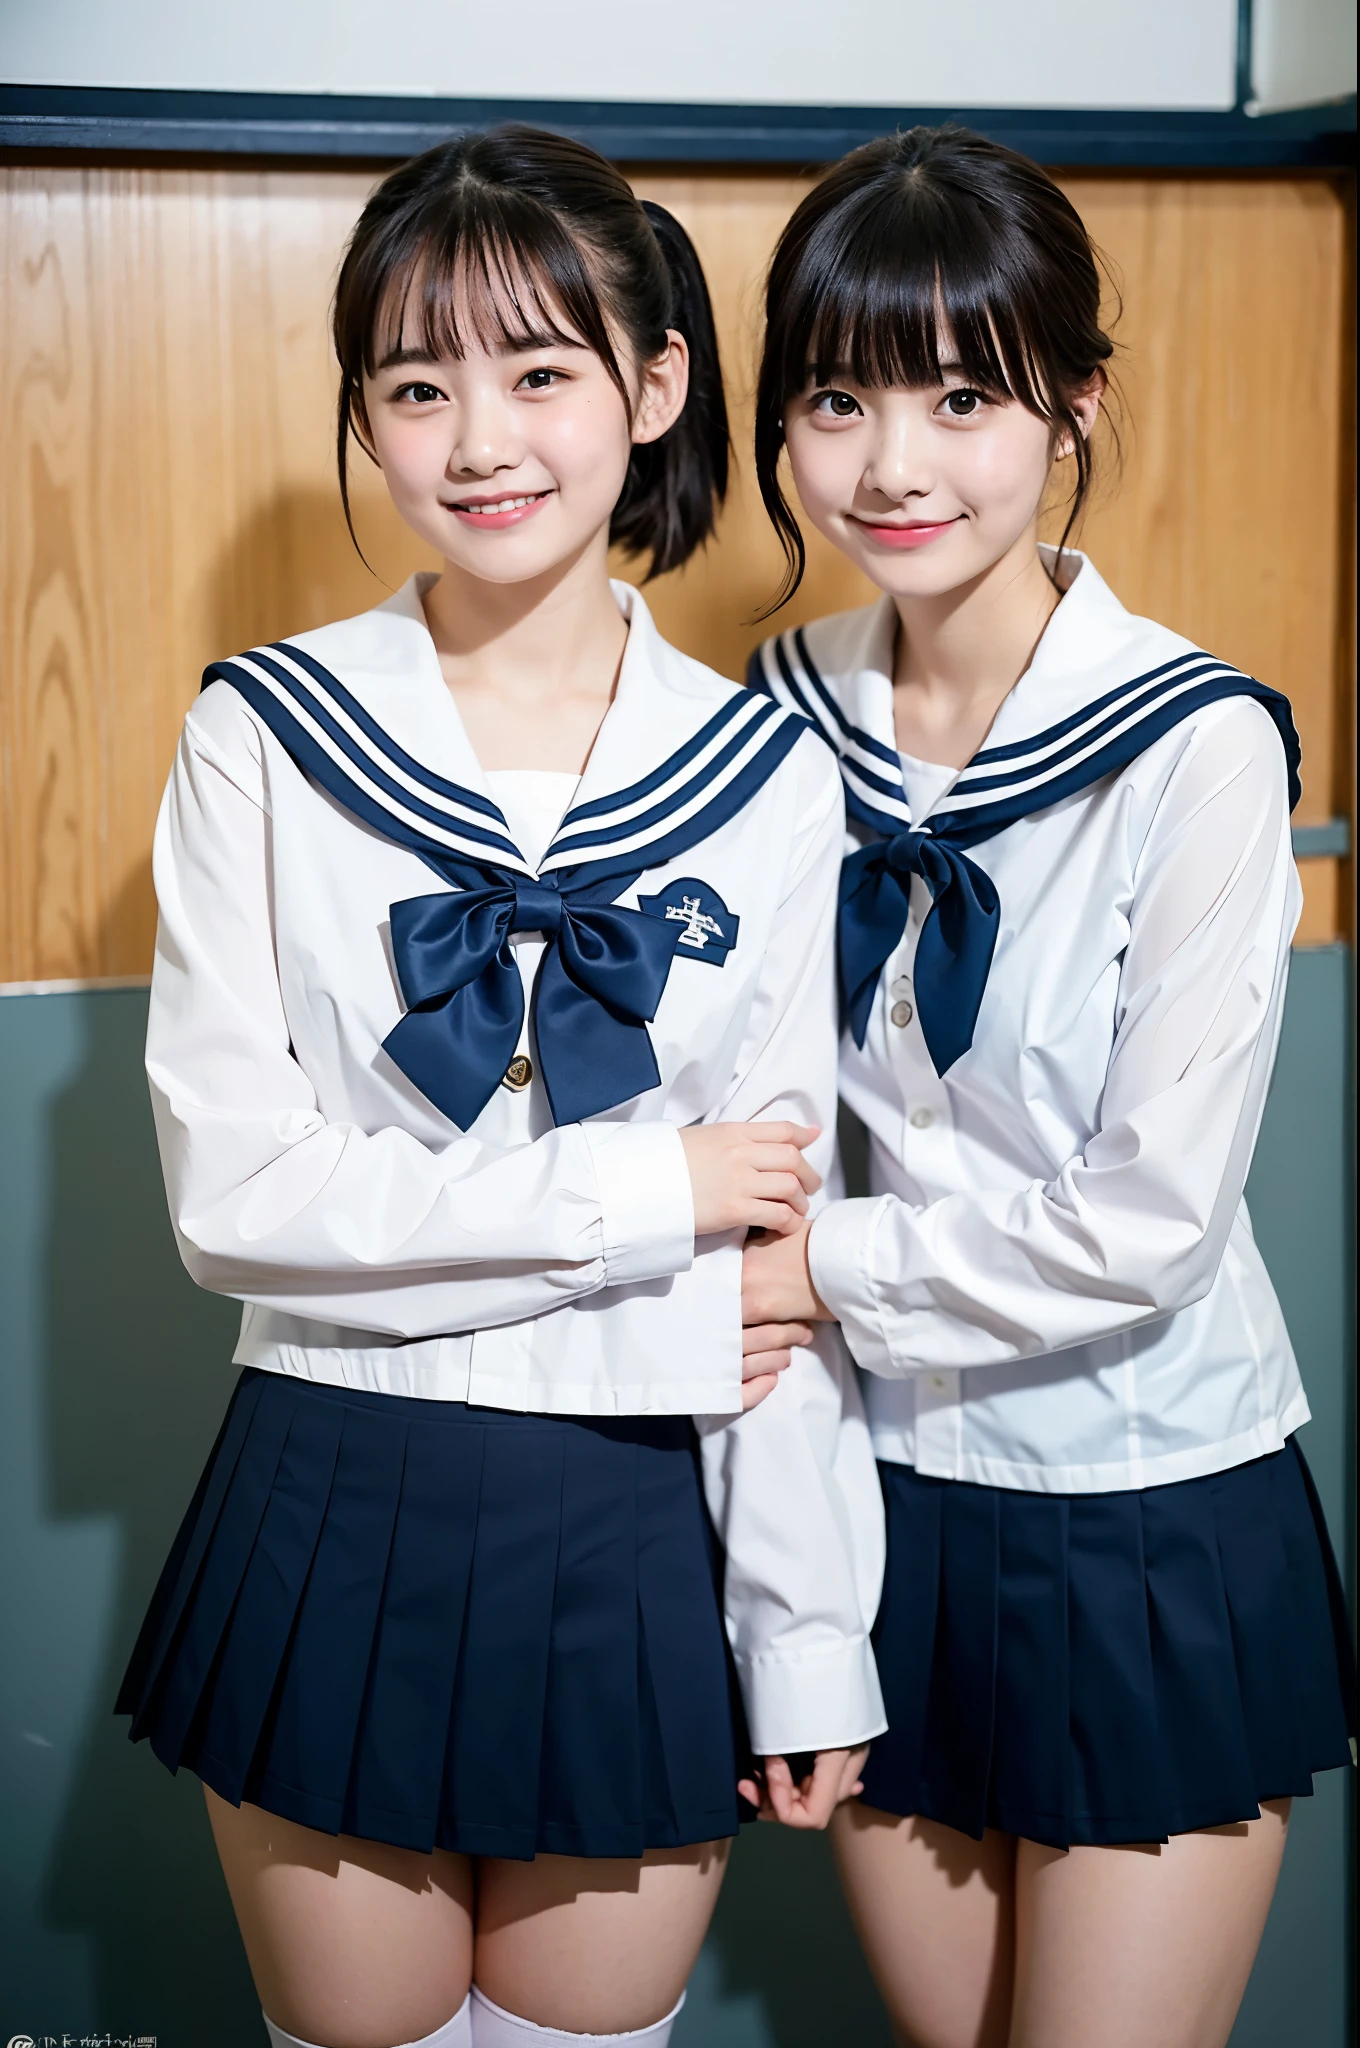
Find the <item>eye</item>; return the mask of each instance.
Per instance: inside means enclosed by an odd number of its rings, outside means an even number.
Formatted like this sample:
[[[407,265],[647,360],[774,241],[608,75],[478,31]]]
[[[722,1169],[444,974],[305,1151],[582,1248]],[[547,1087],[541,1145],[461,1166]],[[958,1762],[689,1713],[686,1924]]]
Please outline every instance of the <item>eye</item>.
[[[542,391],[552,388],[564,374],[556,369],[545,367],[537,367],[526,372],[519,382],[519,388],[535,391]]]
[[[941,405],[947,417],[962,420],[976,417],[987,403],[985,394],[973,388],[964,387],[954,389],[947,393]]]
[[[838,419],[852,418],[861,412],[859,404],[851,394],[838,389],[827,389],[818,393],[813,400],[813,411],[827,417]]]
[[[422,381],[416,381],[400,387],[394,395],[398,400],[405,400],[414,404],[426,404],[439,401],[443,395],[434,385]]]

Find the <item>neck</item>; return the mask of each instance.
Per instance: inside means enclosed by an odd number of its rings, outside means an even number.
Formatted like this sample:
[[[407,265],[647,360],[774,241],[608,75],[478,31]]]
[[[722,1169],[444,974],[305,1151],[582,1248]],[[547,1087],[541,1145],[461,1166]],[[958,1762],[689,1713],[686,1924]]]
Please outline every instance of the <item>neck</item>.
[[[899,623],[893,675],[899,744],[904,750],[947,765],[963,766],[982,743],[1000,705],[1028,666],[1060,598],[1039,557],[1036,531],[1031,526],[997,562],[968,582],[940,595],[895,599]]]
[[[449,563],[424,598],[425,613],[446,684],[457,707],[471,747],[485,770],[526,769],[581,774],[612,699],[628,638],[628,627],[608,586],[606,533],[600,532],[577,555],[540,578],[512,584],[490,584]]]
[[[564,690],[610,697],[628,630],[608,583],[607,537],[602,533],[573,557],[539,578],[508,584],[486,582],[447,560],[438,580],[423,593],[424,612],[447,681],[455,691],[488,689],[523,706],[560,702]]]

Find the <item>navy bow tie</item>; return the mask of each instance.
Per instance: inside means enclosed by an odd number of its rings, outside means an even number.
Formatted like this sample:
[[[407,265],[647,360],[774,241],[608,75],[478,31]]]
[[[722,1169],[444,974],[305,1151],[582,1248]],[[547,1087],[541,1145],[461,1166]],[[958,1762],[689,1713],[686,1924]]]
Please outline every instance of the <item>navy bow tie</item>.
[[[666,757],[629,786],[571,809],[549,851],[553,864],[543,877],[524,873],[504,815],[486,796],[427,769],[378,724],[371,711],[305,647],[284,641],[207,669],[203,686],[222,680],[238,691],[303,773],[367,828],[414,853],[452,888],[390,905],[392,956],[408,1012],[384,1040],[384,1049],[415,1086],[463,1130],[469,1129],[506,1075],[524,1024],[524,985],[509,942],[516,934],[543,933],[546,943],[532,995],[537,1057],[556,1124],[604,1113],[660,1085],[661,1076],[646,1026],[656,1016],[676,948],[688,929],[682,910],[657,896],[639,911],[613,901],[646,872],[673,862],[717,833],[751,803],[809,727],[747,691],[730,692]],[[702,957],[722,962],[731,938]]]
[[[862,1048],[882,968],[900,944],[906,928],[912,875],[921,875],[933,900],[918,939],[913,976],[917,1014],[932,1062],[941,1076],[970,1047],[999,930],[999,895],[989,875],[946,839],[922,830],[909,829],[861,848],[844,860],[841,877],[838,934],[840,987],[844,1022]]]
[[[656,1015],[681,926],[610,902],[637,876],[617,876],[572,890],[552,875],[542,879],[449,862],[450,873],[468,884],[461,889],[397,901],[390,910],[393,955],[407,1012],[384,1041],[384,1048],[415,1085],[463,1130],[469,1129],[499,1085],[515,1052],[523,1024],[525,988],[508,940],[516,933],[543,933],[547,943],[533,994],[537,1053],[555,1122],[560,1125],[600,1113],[659,1084],[660,1075],[645,1024]]]

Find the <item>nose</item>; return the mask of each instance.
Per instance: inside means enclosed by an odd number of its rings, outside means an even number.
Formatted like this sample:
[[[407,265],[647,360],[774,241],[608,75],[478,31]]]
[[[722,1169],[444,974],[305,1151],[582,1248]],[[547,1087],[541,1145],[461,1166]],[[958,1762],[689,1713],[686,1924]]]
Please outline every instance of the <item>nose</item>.
[[[455,433],[446,470],[451,480],[470,477],[487,478],[499,470],[517,468],[524,459],[525,450],[517,422],[500,392],[493,388],[478,386],[464,392],[456,411]]]
[[[895,501],[900,501],[912,495],[927,496],[937,481],[930,452],[928,430],[914,415],[914,409],[908,403],[885,407],[877,441],[863,475],[865,488]]]

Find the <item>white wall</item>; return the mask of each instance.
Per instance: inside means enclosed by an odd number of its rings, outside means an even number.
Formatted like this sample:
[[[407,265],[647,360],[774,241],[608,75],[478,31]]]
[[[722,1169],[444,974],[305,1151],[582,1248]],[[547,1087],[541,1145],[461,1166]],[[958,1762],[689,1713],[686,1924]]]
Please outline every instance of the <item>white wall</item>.
[[[1234,99],[1236,0],[946,0],[642,0],[324,0],[0,0],[0,74],[7,82],[489,97],[829,104],[1153,108],[1228,107]]]
[[[493,7],[484,0],[207,0],[0,0],[0,79],[20,83],[545,99],[1006,107],[1225,108],[1234,100],[1237,0],[690,0],[571,0],[519,0]],[[1253,0],[1253,110],[1265,111],[1340,98],[1356,89],[1355,0]]]
[[[1357,91],[1357,22],[1355,0],[1254,0],[1252,36],[1254,111],[1271,111],[1336,99]]]

